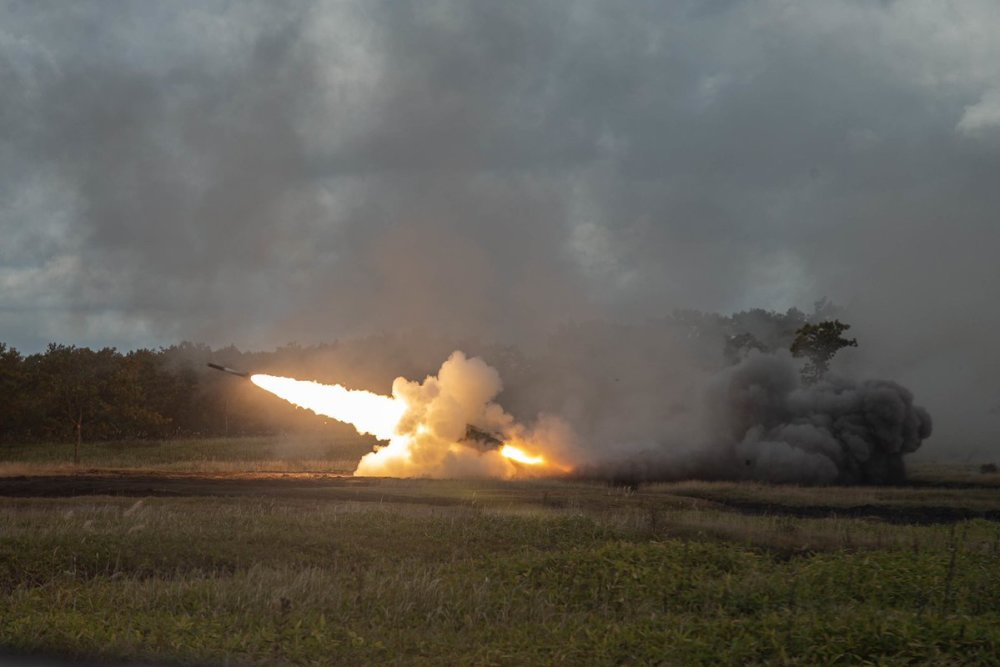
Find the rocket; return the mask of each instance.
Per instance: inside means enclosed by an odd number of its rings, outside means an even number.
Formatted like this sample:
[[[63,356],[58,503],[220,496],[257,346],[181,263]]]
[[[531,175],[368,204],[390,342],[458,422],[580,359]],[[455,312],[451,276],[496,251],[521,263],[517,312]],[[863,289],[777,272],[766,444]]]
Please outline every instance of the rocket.
[[[250,378],[250,372],[244,372],[233,369],[222,365],[209,362],[207,366],[216,370],[235,375],[244,378]]]

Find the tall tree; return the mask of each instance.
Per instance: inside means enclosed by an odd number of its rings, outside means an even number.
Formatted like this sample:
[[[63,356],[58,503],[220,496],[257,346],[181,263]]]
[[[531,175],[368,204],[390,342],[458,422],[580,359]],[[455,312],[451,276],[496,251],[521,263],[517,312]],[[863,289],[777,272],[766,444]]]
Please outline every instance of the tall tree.
[[[26,398],[24,390],[24,360],[20,353],[15,349],[0,341],[0,439],[9,438],[19,431],[25,417],[24,403]]]
[[[855,338],[848,339],[841,335],[851,327],[837,320],[828,320],[813,324],[806,323],[796,331],[795,338],[791,345],[790,349],[794,357],[806,357],[808,360],[802,369],[803,380],[808,384],[813,384],[822,378],[828,370],[830,361],[839,350],[845,347],[855,347],[859,344]]]
[[[113,348],[105,348],[95,351],[88,348],[50,344],[45,353],[31,357],[35,388],[47,430],[52,435],[65,437],[67,430],[71,431],[74,442],[74,464],[80,464],[80,446],[83,441],[84,425],[92,426],[96,437],[107,437],[111,429],[107,428],[107,415],[112,409],[112,402],[117,354]]]

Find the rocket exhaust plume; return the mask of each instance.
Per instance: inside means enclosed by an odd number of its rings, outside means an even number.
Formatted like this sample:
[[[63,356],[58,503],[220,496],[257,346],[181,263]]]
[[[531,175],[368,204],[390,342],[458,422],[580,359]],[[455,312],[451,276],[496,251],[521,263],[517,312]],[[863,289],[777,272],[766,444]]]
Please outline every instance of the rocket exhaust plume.
[[[298,406],[352,425],[359,433],[373,435],[384,443],[362,458],[354,474],[369,476],[484,477],[506,478],[561,474],[568,469],[530,440],[529,432],[492,400],[502,388],[498,373],[479,358],[467,358],[462,352],[454,352],[435,376],[428,376],[422,383],[400,378],[395,379],[391,396],[272,375],[254,374],[249,377],[254,384]]]
[[[249,377],[254,384],[298,406],[312,411],[319,415],[326,416],[353,425],[359,433],[372,435],[381,440],[389,440],[395,433],[396,427],[408,407],[403,401],[365,391],[347,389],[339,385],[326,385],[314,382],[261,374],[255,374]]]

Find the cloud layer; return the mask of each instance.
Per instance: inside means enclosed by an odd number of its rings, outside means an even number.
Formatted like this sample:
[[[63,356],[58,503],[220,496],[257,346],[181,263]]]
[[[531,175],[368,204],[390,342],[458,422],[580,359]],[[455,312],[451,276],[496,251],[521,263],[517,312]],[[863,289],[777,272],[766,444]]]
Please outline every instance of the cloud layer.
[[[30,352],[50,341],[130,347],[193,339],[258,347],[378,331],[420,329],[520,341],[573,318],[640,321],[682,306],[721,311],[757,306],[782,309],[826,296],[847,306],[862,344],[853,359],[859,374],[897,377],[936,415],[938,437],[980,448],[998,423],[988,409],[1000,403],[1000,355],[996,355],[1000,174],[1000,10],[994,2],[719,2],[568,3],[218,2],[12,2],[0,8],[0,338]]]

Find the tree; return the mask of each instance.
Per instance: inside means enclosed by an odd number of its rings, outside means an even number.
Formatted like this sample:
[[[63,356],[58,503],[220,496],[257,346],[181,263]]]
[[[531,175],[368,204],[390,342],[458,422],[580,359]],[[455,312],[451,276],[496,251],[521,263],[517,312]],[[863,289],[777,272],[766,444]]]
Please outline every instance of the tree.
[[[87,348],[50,344],[45,353],[32,356],[36,396],[39,401],[46,431],[52,435],[64,438],[69,434],[74,440],[74,463],[79,464],[84,425],[87,424],[98,438],[107,437],[109,431],[107,415],[113,408],[114,377],[116,369],[116,357],[120,357],[112,347],[94,351]]]
[[[24,405],[25,400],[24,383],[24,367],[23,358],[19,352],[5,343],[0,342],[0,439],[10,439],[17,431],[24,420]]]
[[[163,435],[171,420],[163,413],[169,413],[170,401],[174,393],[176,376],[164,372],[162,357],[147,349],[139,349],[118,357],[116,370],[110,389],[113,428],[111,433],[114,437],[145,438]]]
[[[809,361],[802,367],[802,378],[808,384],[813,384],[822,378],[828,370],[830,361],[839,350],[845,347],[854,347],[858,346],[856,338],[848,339],[841,335],[851,327],[837,320],[828,320],[814,324],[806,323],[795,332],[795,338],[791,345],[790,349],[794,357],[806,357]]]

